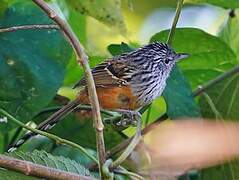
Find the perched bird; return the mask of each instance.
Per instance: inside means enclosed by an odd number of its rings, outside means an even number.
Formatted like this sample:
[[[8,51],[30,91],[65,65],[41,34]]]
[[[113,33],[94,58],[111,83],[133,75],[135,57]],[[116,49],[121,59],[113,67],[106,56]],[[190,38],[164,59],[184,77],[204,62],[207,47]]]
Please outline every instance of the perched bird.
[[[134,111],[152,102],[157,97],[161,95],[166,85],[166,81],[176,62],[181,59],[188,57],[188,54],[182,53],[176,53],[167,43],[156,42],[144,46],[134,51],[127,53],[108,59],[94,68],[92,72],[96,87],[98,97],[101,108],[112,110],[127,110]],[[89,101],[85,77],[83,77],[73,88],[84,87],[79,93],[75,100],[70,102],[43,122],[38,125],[37,129],[46,131],[71,112],[80,104],[89,104]],[[10,152],[21,146],[26,140],[37,134],[30,132],[24,135],[18,142],[9,149]]]

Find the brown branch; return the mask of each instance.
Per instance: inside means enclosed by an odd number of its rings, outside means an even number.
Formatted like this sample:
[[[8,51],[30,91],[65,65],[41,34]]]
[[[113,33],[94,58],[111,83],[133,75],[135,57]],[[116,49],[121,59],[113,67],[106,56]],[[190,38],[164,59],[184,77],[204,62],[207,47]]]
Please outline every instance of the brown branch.
[[[2,28],[0,29],[0,33],[11,32],[12,32],[20,30],[24,30],[35,29],[40,29],[38,30],[45,29],[55,29],[59,30],[60,29],[58,25],[52,24],[46,25],[42,25],[38,24],[40,25],[27,25],[17,26],[6,28]]]
[[[16,171],[24,174],[28,176],[33,176],[41,178],[47,179],[66,180],[64,179],[78,180],[82,179],[83,180],[89,180],[93,178],[91,177],[89,177],[80,175],[73,173],[66,172],[52,168],[36,164],[35,164],[31,162],[21,160],[10,157],[4,155],[0,155],[0,167],[10,170]]]
[[[86,79],[87,81],[87,85],[89,97],[90,102],[92,106],[92,111],[93,115],[94,125],[96,132],[97,151],[99,159],[99,164],[100,174],[102,178],[102,171],[103,173],[102,167],[105,161],[105,153],[104,136],[103,134],[104,126],[102,122],[100,111],[100,109],[93,77],[88,62],[88,58],[83,49],[78,39],[68,24],[57,15],[47,4],[44,0],[33,0],[33,2],[39,6],[56,24],[58,24],[61,29],[64,33],[66,37],[67,37],[75,52],[78,63],[82,65],[84,70]]]

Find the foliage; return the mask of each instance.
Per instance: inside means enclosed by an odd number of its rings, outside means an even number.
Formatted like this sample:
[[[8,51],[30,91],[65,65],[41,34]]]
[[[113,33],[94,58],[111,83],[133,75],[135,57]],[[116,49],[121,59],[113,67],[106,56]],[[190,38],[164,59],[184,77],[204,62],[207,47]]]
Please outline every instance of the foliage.
[[[218,6],[225,8],[239,8],[239,2],[236,0],[229,0],[225,1],[221,0],[186,0],[186,2],[195,3],[200,3],[198,4],[207,3]]]
[[[0,80],[1,88],[0,93],[1,99],[0,103],[2,108],[6,109],[17,118],[24,122],[26,122],[39,112],[42,108],[48,104],[54,96],[61,85],[64,77],[66,67],[68,63],[71,52],[70,47],[60,32],[55,30],[41,31],[39,32],[31,30],[29,31],[21,31],[14,33],[6,33],[0,35],[0,64]],[[5,11],[5,15],[1,18],[0,23],[4,27],[15,26],[25,24],[34,24],[37,20],[41,24],[47,24],[52,23],[47,16],[30,2],[24,3],[16,3]],[[15,126],[10,123],[8,124],[0,124],[0,130],[7,132]]]
[[[84,15],[84,14],[89,15],[104,23],[105,23],[110,26],[115,26],[121,33],[125,33],[126,31],[126,29],[123,17],[120,10],[121,6],[121,1],[119,0],[103,0],[99,1],[95,0],[90,1],[80,0],[68,0],[67,2],[69,5],[71,7],[79,12]]]
[[[221,7],[234,9],[234,16],[230,16],[225,23],[221,25],[217,35],[210,34],[201,29],[189,27],[177,28],[173,37],[173,42],[172,46],[175,51],[189,53],[191,58],[180,61],[172,72],[162,96],[155,100],[142,116],[144,126],[152,125],[158,121],[166,118],[173,120],[184,117],[191,118],[199,117],[210,118],[214,121],[239,121],[239,76],[238,71],[214,83],[215,79],[228,73],[233,68],[239,66],[239,24],[239,4],[237,0],[222,1],[218,0],[186,0],[188,7],[197,4],[205,3]],[[60,30],[50,29],[32,29],[0,33],[0,108],[5,110],[17,119],[24,123],[32,122],[33,126],[41,122],[65,104],[77,94],[78,90],[74,91],[70,88],[85,74],[77,63],[71,47]],[[90,1],[84,0],[69,0],[67,1],[54,0],[48,1],[69,23],[88,53],[90,44],[95,43],[97,37],[89,37],[89,30],[101,32],[102,24],[93,28],[89,23],[93,18],[107,26],[107,32],[116,36],[123,35],[120,40],[116,38],[105,48],[109,52],[100,54],[89,52],[89,65],[93,67],[111,56],[115,56],[132,51],[142,45],[139,42],[130,41],[130,29],[126,30],[126,25],[130,27],[132,23],[136,23],[137,16],[134,22],[127,22],[124,14],[130,15],[135,13],[134,11],[128,12],[129,5],[133,5],[132,9],[137,8],[141,4],[132,0],[124,7],[125,1],[115,0]],[[54,142],[42,136],[36,136],[21,147],[20,151],[6,155],[61,170],[89,176],[99,176],[90,168],[93,162],[77,149]],[[96,142],[90,110],[82,110],[73,112],[49,132],[83,146],[90,155],[96,156]],[[0,29],[15,26],[34,24],[53,24],[52,20],[42,11],[30,1],[24,0],[2,0],[0,7]],[[238,160],[233,162],[205,169],[196,173],[200,179],[224,179],[225,175],[229,179],[237,179]],[[109,150],[118,145],[135,132],[135,128],[118,129],[111,125],[106,125],[104,130],[106,149]],[[7,123],[0,121],[0,149],[3,153],[10,142],[24,134],[25,130],[17,131],[17,126],[7,119]],[[6,179],[12,178],[19,179],[34,179],[9,170],[0,169],[0,175]],[[149,43],[157,41],[166,42],[169,34],[169,29],[158,32],[149,39]],[[137,161],[138,150],[130,157],[139,164],[133,166],[129,163],[123,164],[124,168],[129,169],[136,173],[139,166],[143,166],[143,162]],[[199,86],[209,85],[199,96],[195,92]],[[164,2],[160,0],[160,7],[165,7],[164,4],[173,4],[177,1]],[[65,98],[59,100],[54,96],[60,94]],[[112,118],[111,115],[102,114],[103,118]],[[116,176],[122,179],[128,179],[124,176]],[[113,113],[113,118],[119,114]],[[112,156],[113,160],[119,155]],[[5,117],[0,116],[0,120]]]
[[[9,153],[8,156],[23,160],[35,163],[41,165],[49,167],[58,169],[63,171],[70,172],[86,176],[90,176],[91,175],[89,171],[84,167],[78,163],[74,161],[67,158],[65,158],[61,156],[54,156],[50,154],[43,151],[38,151],[36,150],[31,153],[17,152]]]

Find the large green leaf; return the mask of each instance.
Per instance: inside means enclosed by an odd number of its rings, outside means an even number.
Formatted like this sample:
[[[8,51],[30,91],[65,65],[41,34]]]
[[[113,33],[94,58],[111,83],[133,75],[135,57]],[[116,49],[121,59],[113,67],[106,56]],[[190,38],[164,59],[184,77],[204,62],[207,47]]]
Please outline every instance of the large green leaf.
[[[18,119],[24,122],[28,121],[45,106],[49,103],[54,96],[61,85],[64,77],[66,67],[70,58],[72,53],[70,47],[59,30],[25,30],[8,33],[4,33],[0,34],[0,82],[1,86],[0,91],[0,107],[3,108]],[[40,10],[29,1],[23,1],[25,2],[14,4],[5,11],[4,15],[0,20],[0,27],[7,27],[28,24],[52,24],[53,22]],[[10,129],[15,126],[9,122],[10,123],[0,123],[0,131],[2,132]]]
[[[201,4],[203,3],[207,3],[218,6],[225,8],[230,8],[234,9],[235,8],[239,8],[239,1],[237,0],[187,0],[184,2],[197,3]]]
[[[78,149],[65,145],[60,145],[51,150],[51,154],[53,154],[55,156],[63,156],[71,159],[77,162],[86,167],[87,167],[94,162],[88,158],[88,157],[81,153]],[[96,151],[88,149],[87,148],[87,152],[93,156],[97,156],[96,153]]]
[[[220,165],[206,169],[203,169],[200,173],[199,179],[202,180],[235,180],[239,179],[238,166],[239,168],[239,161],[237,160],[235,160],[231,162],[226,164]]]
[[[238,73],[229,78],[222,81],[207,90],[206,92],[211,99],[213,103],[217,110],[220,114],[223,119],[238,120],[239,120],[239,110],[238,112],[239,104],[239,71]],[[215,113],[209,105],[208,101],[206,100],[204,96],[202,96],[199,101],[203,116],[209,118],[216,118],[216,114]]]
[[[224,119],[224,121],[229,120],[239,121],[239,110],[238,112],[239,105],[239,72],[231,77],[222,81],[206,90],[207,95],[210,99],[206,98],[205,96],[201,96],[199,100],[200,108],[201,106],[202,116],[206,118],[221,118],[218,120]],[[212,179],[219,180],[230,180],[239,179],[238,166],[239,168],[239,161],[235,159],[235,161],[225,164],[207,169],[202,171],[200,176],[202,180]]]
[[[54,156],[44,151],[38,151],[36,150],[31,153],[29,152],[14,152],[6,154],[6,155],[19,159],[26,161],[32,162],[37,164],[52,168],[81,175],[95,177],[91,175],[90,171],[80,164],[75,161],[68,158],[66,158],[62,156]]]
[[[176,65],[175,67],[172,71],[170,76],[167,81],[167,85],[165,89],[162,94],[165,99],[167,106],[167,115],[172,119],[187,117],[198,117],[200,116],[200,112],[198,106],[195,101],[192,95],[192,91],[190,86],[187,80],[180,69]]]
[[[80,11],[78,11],[69,4],[67,0],[55,0],[51,3],[53,3],[53,5],[59,7],[61,11],[67,19],[67,21],[70,25],[72,29],[79,39],[80,43],[81,42],[84,46],[87,40],[86,29],[86,24],[87,24],[86,20],[86,16],[83,15],[78,12]]]
[[[104,23],[108,25],[112,28],[112,27],[118,29],[121,33],[125,33],[126,31],[126,27],[124,21],[124,19],[121,13],[121,0],[90,0],[92,1],[84,0],[68,0],[67,2],[70,6],[78,11],[83,14],[85,14],[91,16]]]
[[[236,54],[239,60],[239,27],[239,10],[235,10],[235,16],[233,17],[229,17],[229,18],[225,26],[224,26],[219,34],[219,35],[223,41],[227,43],[232,49]]]
[[[236,56],[229,46],[217,37],[211,35],[199,29],[193,28],[177,28],[174,36],[173,43],[173,48],[178,52],[185,52],[190,54],[190,58],[181,61],[179,64],[180,67],[190,83],[192,88],[196,88],[197,86],[202,84],[216,77],[227,70],[233,67],[237,63]],[[161,41],[166,42],[168,34],[168,31],[163,31],[158,33],[152,37],[151,41]]]

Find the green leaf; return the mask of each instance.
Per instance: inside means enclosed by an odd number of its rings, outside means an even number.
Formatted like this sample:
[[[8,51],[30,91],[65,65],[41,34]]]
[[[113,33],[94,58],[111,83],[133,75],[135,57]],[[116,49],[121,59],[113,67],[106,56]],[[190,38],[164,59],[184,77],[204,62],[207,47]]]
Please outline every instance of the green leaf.
[[[0,179],[3,180],[14,180],[12,179],[17,180],[39,180],[41,179],[29,176],[16,172],[8,170],[2,169],[0,167],[0,172],[1,176]]]
[[[69,146],[63,145],[62,145],[55,147],[51,152],[53,155],[58,156],[63,156],[71,159],[74,160],[84,166],[87,167],[94,162],[87,157],[78,150],[75,148]],[[88,153],[96,157],[96,151],[90,150],[92,149],[87,149]]]
[[[72,141],[86,148],[92,149],[96,149],[96,143],[95,132],[93,128],[92,113],[89,111],[82,110],[84,111],[76,111],[70,114],[63,120],[51,129],[50,132],[51,133],[58,135],[62,138]],[[49,151],[56,145],[53,145],[52,141],[46,139],[41,136],[37,136],[29,141],[24,145],[23,145],[21,150],[31,151],[35,149],[43,149]],[[104,133],[105,137],[105,143],[107,148],[111,148],[116,145],[124,139],[122,136],[109,125],[105,125]],[[47,111],[36,116],[33,120],[36,124],[38,124],[43,121],[53,113],[57,110],[53,111]],[[50,103],[49,108],[63,106],[62,102],[54,100]]]
[[[200,112],[199,108],[194,99],[192,95],[192,91],[190,86],[187,80],[180,69],[176,66],[175,67],[172,71],[169,78],[168,78],[166,87],[162,94],[165,99],[167,106],[167,115],[172,119],[174,119],[186,117],[200,117]]]
[[[19,159],[26,161],[32,162],[36,164],[42,165],[48,167],[53,168],[64,171],[74,173],[81,175],[87,176],[91,176],[91,175],[90,171],[80,164],[68,158],[66,158],[62,156],[54,156],[44,151],[38,151],[36,150],[31,153],[29,152],[14,152],[6,154],[6,155]]]
[[[237,0],[186,0],[185,2],[200,4],[205,3],[211,4],[217,6],[219,6],[225,8],[230,8],[234,9],[235,8],[239,8],[239,1]]]
[[[86,148],[96,149],[96,143],[95,132],[93,128],[93,124],[91,116],[91,113],[83,112],[81,113],[75,113],[70,115],[63,121],[55,126],[51,131],[51,132],[55,134],[59,134],[61,137],[72,141],[81,145]],[[118,133],[118,132],[114,130],[111,126],[106,125],[104,130],[105,144],[108,149],[113,147],[123,140],[125,140]]]
[[[177,28],[173,40],[173,48],[178,52],[185,52],[190,54],[190,58],[185,59],[178,63],[182,71],[189,81],[192,88],[195,89],[199,85],[201,85],[216,77],[222,73],[233,67],[234,65],[238,63],[236,59],[237,59],[235,54],[227,44],[223,42],[220,38],[213,36],[199,29],[193,28]],[[151,38],[151,42],[158,41],[166,42],[168,34],[168,30],[156,34]]]
[[[61,11],[67,19],[67,21],[70,25],[72,29],[79,39],[79,40],[81,43],[81,44],[85,45],[87,40],[86,24],[87,24],[86,20],[86,16],[83,15],[79,13],[76,8],[71,7],[67,0],[55,0],[52,2],[54,6],[58,6],[59,7]]]
[[[51,131],[52,133],[56,134],[60,134],[61,137],[70,140],[83,146],[86,148],[96,149],[96,145],[95,132],[93,128],[93,124],[90,112],[84,112],[80,113],[75,113],[70,115],[63,121],[55,126]],[[124,140],[118,132],[114,130],[111,126],[106,125],[104,131],[105,140],[106,148],[109,148],[108,149],[113,147],[123,140]]]
[[[212,119],[221,118],[216,120],[222,120],[223,117],[223,121],[231,120],[238,121],[239,119],[239,114],[238,110],[239,104],[239,71],[238,73],[229,78],[225,79],[224,80],[209,88],[206,92],[212,102],[213,107],[209,105],[207,98],[202,95],[199,100],[199,103],[203,117]],[[225,164],[214,167],[208,169],[202,170],[200,174],[201,180],[213,179],[218,180],[233,180],[239,178],[238,169],[239,165],[239,161],[237,160]]]
[[[200,173],[200,180],[235,180],[239,179],[238,166],[239,168],[239,161],[237,160],[236,160],[229,162],[230,163],[220,165],[213,167],[205,169],[203,169]]]
[[[215,107],[220,114],[223,119],[234,120],[239,120],[239,113],[238,109],[239,105],[239,71],[238,73],[227,79],[223,80],[207,90],[206,93],[208,94],[212,101]],[[215,114],[212,110],[204,96],[202,96],[199,101],[203,117],[210,118],[216,118]]]
[[[219,34],[219,35],[223,41],[227,43],[232,49],[236,54],[239,61],[239,58],[239,25],[239,10],[235,10],[235,17],[229,17],[229,18],[226,24],[223,28]]]
[[[107,47],[108,51],[114,56],[116,56],[121,54],[130,52],[134,50],[135,49],[131,47],[127,44],[123,42],[119,45],[120,44],[112,44]]]
[[[79,12],[83,14],[91,16],[104,23],[111,27],[118,29],[121,33],[125,34],[126,32],[126,27],[124,21],[124,19],[121,13],[121,0],[93,0],[89,1],[83,0],[68,0],[67,2],[71,7],[75,9]]]
[[[0,107],[3,108],[15,117],[23,122],[27,122],[45,106],[50,102],[63,82],[65,71],[67,65],[72,53],[71,49],[61,32],[56,30],[24,30],[8,33],[0,33],[0,82],[1,86],[0,91]],[[4,15],[0,20],[0,27],[8,27],[26,24],[51,24],[53,23],[39,8],[35,6],[29,1],[22,3],[17,3],[13,5],[6,10]],[[0,125],[0,131],[7,131],[15,126],[10,122],[6,124],[2,122]]]

